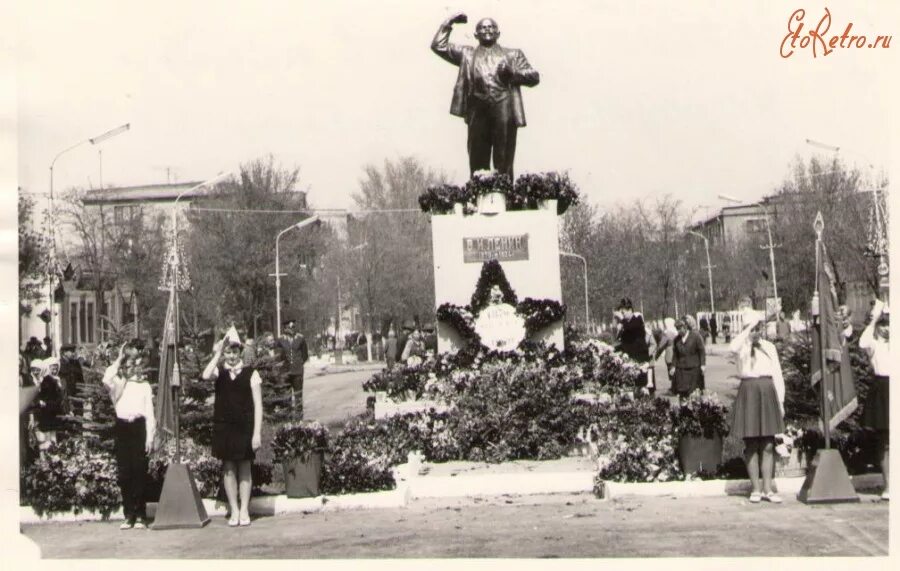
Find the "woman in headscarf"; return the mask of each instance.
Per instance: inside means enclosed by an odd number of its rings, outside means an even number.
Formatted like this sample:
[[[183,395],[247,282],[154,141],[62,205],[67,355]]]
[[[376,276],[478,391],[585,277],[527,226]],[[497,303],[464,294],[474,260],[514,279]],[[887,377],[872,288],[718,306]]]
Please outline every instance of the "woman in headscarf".
[[[56,358],[50,357],[40,362],[42,368],[39,373],[41,379],[39,385],[40,389],[36,398],[36,419],[37,427],[35,434],[41,451],[45,450],[53,443],[57,443],[57,432],[65,426],[61,417],[65,414],[64,407],[65,395],[62,381],[58,376],[59,362]],[[32,371],[33,371],[39,361],[32,361]]]
[[[774,503],[781,503],[782,499],[772,490],[772,480],[774,472],[774,457],[775,435],[784,433],[784,403],[785,387],[780,363],[776,348],[772,343],[762,338],[764,323],[761,313],[753,310],[745,310],[742,321],[745,327],[730,344],[730,350],[735,356],[740,384],[734,405],[732,433],[743,440],[745,445],[744,458],[752,485],[749,501],[754,504],[764,500]]]
[[[705,346],[703,339],[696,329],[696,324],[691,316],[683,316],[676,324],[677,334],[672,344],[673,358],[669,371],[673,382],[673,392],[680,397],[686,397],[696,390],[703,390],[705,386],[704,378],[706,361]]]

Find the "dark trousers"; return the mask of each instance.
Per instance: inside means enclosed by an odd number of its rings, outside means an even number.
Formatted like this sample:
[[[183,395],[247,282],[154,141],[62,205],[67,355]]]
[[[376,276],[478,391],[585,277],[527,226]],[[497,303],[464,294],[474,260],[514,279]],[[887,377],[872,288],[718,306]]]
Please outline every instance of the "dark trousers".
[[[287,380],[293,390],[295,419],[303,419],[303,395],[304,373],[303,369],[298,371],[292,371],[287,374]]]
[[[132,422],[117,419],[114,431],[116,460],[118,465],[118,480],[123,500],[123,509],[126,520],[134,522],[137,518],[146,518],[145,489],[149,466],[148,456],[145,450],[146,440],[146,419],[140,418]]]
[[[479,170],[490,170],[492,153],[495,170],[512,178],[516,145],[517,127],[512,111],[510,97],[495,103],[480,100],[472,96],[468,103],[468,139],[467,143],[470,167],[470,175]]]

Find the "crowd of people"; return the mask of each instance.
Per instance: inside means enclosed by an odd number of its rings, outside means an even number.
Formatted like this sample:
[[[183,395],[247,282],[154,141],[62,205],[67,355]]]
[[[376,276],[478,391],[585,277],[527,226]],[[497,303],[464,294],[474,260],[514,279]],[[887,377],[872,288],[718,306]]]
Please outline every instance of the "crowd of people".
[[[228,526],[250,526],[249,506],[252,460],[259,447],[262,421],[262,369],[277,370],[290,383],[294,418],[303,418],[304,364],[310,359],[307,343],[294,320],[287,320],[279,337],[267,331],[255,339],[232,327],[212,348],[211,358],[202,370],[202,378],[215,383],[212,454],[223,462],[223,482],[229,506]],[[744,457],[752,486],[750,503],[783,501],[772,488],[775,438],[785,431],[784,410],[785,387],[776,346],[764,338],[765,319],[762,313],[752,310],[749,298],[739,302],[741,328],[727,346],[734,356],[740,383],[733,409],[732,432],[745,441]],[[114,360],[98,351],[102,364],[108,364],[102,380],[115,409],[115,452],[125,519],[121,529],[139,529],[147,527],[144,491],[156,427],[152,392],[149,382],[159,367],[159,350],[156,342],[147,347],[136,338],[119,346]],[[91,365],[91,357],[70,343],[60,347],[61,359],[54,358],[49,338],[42,344],[32,337],[20,354],[20,388],[32,395],[20,403],[20,430],[23,467],[28,461],[28,435],[33,435],[39,455],[55,443],[67,415],[86,416],[91,413],[78,396],[78,386],[84,383],[83,367]],[[705,337],[693,316],[662,319],[660,331],[653,332],[626,296],[614,312],[616,349],[642,365],[637,392],[652,397],[655,393],[654,364],[663,356],[673,397],[684,398],[705,387],[706,356]],[[889,412],[889,313],[883,303],[875,302],[869,322],[859,338],[859,346],[869,355],[876,378],[865,402],[864,423],[876,432],[880,448],[880,463],[885,479],[883,498],[888,500]],[[433,325],[421,326],[408,319],[401,325],[399,337],[391,328],[381,347],[387,367],[418,364],[437,352],[437,338]],[[846,326],[842,334],[846,340],[852,334],[847,311],[840,313]],[[714,340],[716,326],[707,319],[708,336]],[[790,336],[790,329],[780,329],[778,335]]]

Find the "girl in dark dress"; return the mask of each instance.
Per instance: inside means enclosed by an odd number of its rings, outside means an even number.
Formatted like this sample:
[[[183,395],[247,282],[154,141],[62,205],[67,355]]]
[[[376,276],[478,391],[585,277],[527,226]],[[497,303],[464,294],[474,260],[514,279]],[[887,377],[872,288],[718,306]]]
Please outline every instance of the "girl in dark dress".
[[[215,381],[214,427],[212,447],[212,454],[223,461],[223,474],[224,486],[230,510],[228,526],[250,526],[249,505],[252,484],[251,475],[251,464],[256,450],[260,447],[262,414],[261,378],[256,370],[243,364],[241,357],[243,348],[240,342],[227,336],[214,347],[214,354],[203,373],[203,379]]]

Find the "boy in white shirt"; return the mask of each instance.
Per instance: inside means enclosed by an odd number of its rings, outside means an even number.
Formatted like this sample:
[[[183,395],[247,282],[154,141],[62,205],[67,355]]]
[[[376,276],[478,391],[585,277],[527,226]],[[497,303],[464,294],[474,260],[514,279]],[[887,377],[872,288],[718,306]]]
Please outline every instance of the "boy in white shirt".
[[[122,495],[125,520],[120,529],[145,529],[147,525],[144,494],[149,466],[148,454],[152,449],[155,431],[155,421],[152,394],[142,357],[137,355],[126,361],[124,370],[120,372],[127,351],[134,353],[133,348],[122,345],[117,358],[107,369],[102,381],[110,393],[116,412],[116,422],[114,430],[116,460],[118,465],[118,481]]]

